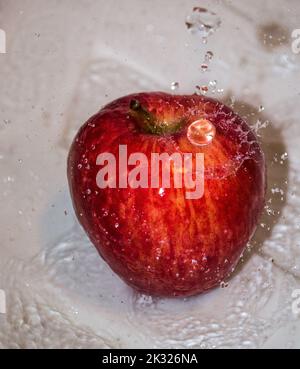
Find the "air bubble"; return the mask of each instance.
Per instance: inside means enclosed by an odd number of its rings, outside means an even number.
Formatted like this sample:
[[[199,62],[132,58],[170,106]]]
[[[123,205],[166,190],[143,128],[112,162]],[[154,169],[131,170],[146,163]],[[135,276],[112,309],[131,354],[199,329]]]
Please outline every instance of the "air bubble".
[[[211,122],[206,119],[201,119],[192,123],[188,128],[187,137],[190,142],[194,145],[199,146],[204,146],[210,144],[214,138],[216,134],[216,130],[214,126]]]

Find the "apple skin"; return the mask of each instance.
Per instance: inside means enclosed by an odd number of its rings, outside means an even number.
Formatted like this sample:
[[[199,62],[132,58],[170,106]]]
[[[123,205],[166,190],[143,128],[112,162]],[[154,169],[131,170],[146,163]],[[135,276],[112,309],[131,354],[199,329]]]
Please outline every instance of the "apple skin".
[[[254,232],[263,207],[266,187],[265,162],[263,153],[254,134],[244,121],[229,108],[218,101],[197,95],[183,96],[153,92],[129,95],[116,100],[107,105],[83,125],[74,139],[68,158],[68,179],[74,207],[79,221],[102,257],[117,274],[129,285],[142,293],[159,296],[189,296],[201,293],[218,285],[232,272]],[[128,153],[143,152],[149,159],[152,152],[162,153],[185,152],[195,153],[202,152],[205,156],[204,196],[198,200],[185,198],[185,188],[179,189],[172,187],[161,192],[157,189],[108,188],[99,190],[95,179],[100,168],[95,164],[99,153],[110,152],[118,156],[118,146],[127,144]],[[130,101],[137,100],[154,115],[160,119],[171,120],[183,116],[187,118],[187,125],[177,133],[160,136],[143,132],[129,113]],[[216,135],[212,143],[206,146],[195,146],[187,139],[186,128],[191,122],[204,117],[208,118],[216,128]]]

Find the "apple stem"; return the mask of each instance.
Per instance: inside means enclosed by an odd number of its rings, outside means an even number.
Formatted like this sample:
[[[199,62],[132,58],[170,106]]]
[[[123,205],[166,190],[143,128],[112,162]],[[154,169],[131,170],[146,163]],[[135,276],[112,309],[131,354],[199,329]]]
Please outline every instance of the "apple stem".
[[[158,123],[155,117],[146,109],[141,105],[140,101],[139,101],[135,99],[130,101],[130,107],[131,115],[136,121],[141,129],[147,133],[150,133],[155,134]]]
[[[142,105],[139,100],[135,99],[130,101],[130,114],[135,120],[138,125],[143,132],[158,135],[177,133],[185,122],[185,118],[180,120],[172,122],[159,121],[156,117],[145,108]]]

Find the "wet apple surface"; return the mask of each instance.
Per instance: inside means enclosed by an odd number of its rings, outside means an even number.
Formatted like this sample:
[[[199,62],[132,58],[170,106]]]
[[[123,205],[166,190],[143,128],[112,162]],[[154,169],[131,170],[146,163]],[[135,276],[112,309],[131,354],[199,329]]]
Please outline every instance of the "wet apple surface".
[[[199,95],[183,96],[154,92],[125,96],[107,105],[85,123],[76,136],[71,147],[68,160],[68,178],[74,206],[79,221],[103,258],[118,275],[130,286],[147,294],[163,296],[188,296],[200,293],[220,284],[232,272],[254,231],[264,204],[265,188],[265,165],[264,156],[255,135],[245,122],[230,109],[220,102]],[[163,186],[163,162],[157,173],[158,185],[154,187],[149,166],[144,183],[141,178],[141,171],[137,171],[137,166],[141,164],[141,156],[151,162],[152,153],[174,155],[184,158],[185,154],[190,154],[192,158],[193,177],[197,178],[197,153],[204,156],[203,181],[204,191],[202,197],[188,198],[187,193],[193,191],[183,182],[181,187],[175,185],[175,178],[180,168],[170,165],[170,186]],[[103,174],[106,185],[100,188],[97,179],[105,161],[99,162],[100,154],[109,154],[116,158],[112,185]],[[121,164],[120,147],[126,147],[126,171]],[[138,153],[143,154],[134,161],[129,161],[130,155]]]

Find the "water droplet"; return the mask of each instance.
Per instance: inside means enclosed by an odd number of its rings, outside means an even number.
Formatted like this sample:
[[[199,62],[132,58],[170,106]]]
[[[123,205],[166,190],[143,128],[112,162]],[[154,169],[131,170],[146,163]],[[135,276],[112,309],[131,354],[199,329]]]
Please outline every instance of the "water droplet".
[[[258,111],[259,112],[263,112],[265,110],[264,106],[260,105]]]
[[[80,169],[82,169],[82,164],[78,164],[77,168]]]
[[[204,146],[210,144],[214,138],[216,134],[216,130],[214,126],[209,120],[205,119],[201,119],[192,123],[188,128],[187,137],[190,142],[195,145],[200,146]]]
[[[209,90],[208,86],[204,85],[202,86],[196,86],[196,87],[200,92],[200,93],[205,95],[208,91]]]
[[[201,67],[202,72],[204,72],[208,70],[208,65],[206,64],[202,64]]]
[[[209,81],[208,85],[211,91],[211,93],[215,93],[216,92],[217,80],[211,80],[213,81]]]
[[[87,195],[90,195],[92,193],[91,189],[87,189],[86,192]]]
[[[171,90],[174,91],[178,89],[179,87],[179,83],[177,82],[172,82],[171,86]]]
[[[223,288],[224,288],[228,287],[228,283],[227,283],[223,281],[220,283],[220,287]]]
[[[210,87],[215,88],[217,84],[217,80],[212,80],[214,81],[210,81],[209,84]]]
[[[209,11],[205,8],[201,7],[194,7],[193,10],[193,12],[207,13],[205,12]]]
[[[207,51],[205,55],[205,61],[208,62],[212,60],[213,56],[213,52],[209,51]]]
[[[115,228],[119,228],[119,223],[115,223]]]
[[[14,177],[8,176],[2,180],[4,181],[2,182],[7,183],[11,183],[15,182],[15,181]]]

